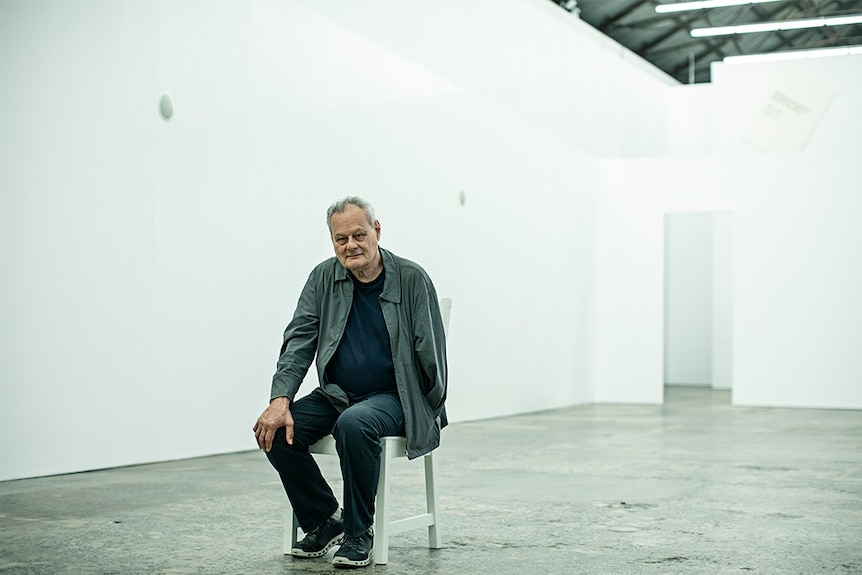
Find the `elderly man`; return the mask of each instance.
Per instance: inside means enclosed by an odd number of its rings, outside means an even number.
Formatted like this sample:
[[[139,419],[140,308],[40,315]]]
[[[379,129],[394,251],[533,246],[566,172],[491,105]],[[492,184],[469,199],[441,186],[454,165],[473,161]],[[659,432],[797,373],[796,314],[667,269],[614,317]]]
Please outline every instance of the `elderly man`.
[[[369,204],[358,197],[347,197],[329,207],[326,218],[336,256],[314,267],[302,291],[292,320],[287,327],[272,383],[270,403],[253,426],[257,442],[278,473],[305,536],[292,550],[294,557],[322,557],[332,546],[341,543],[331,562],[338,567],[359,567],[371,564],[373,540],[372,525],[381,451],[379,439],[387,435],[406,435],[408,457],[416,459],[438,446],[441,428],[446,425],[447,368],[444,331],[435,288],[426,272],[418,265],[377,246],[382,228]],[[307,448],[330,432],[335,438],[344,484],[342,510]],[[320,386],[294,402],[297,391],[315,356]]]

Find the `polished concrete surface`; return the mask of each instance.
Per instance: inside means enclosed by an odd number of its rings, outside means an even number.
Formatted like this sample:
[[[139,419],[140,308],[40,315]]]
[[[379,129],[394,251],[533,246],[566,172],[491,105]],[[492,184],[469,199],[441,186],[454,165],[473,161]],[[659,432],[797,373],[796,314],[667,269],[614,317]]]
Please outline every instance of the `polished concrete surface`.
[[[393,537],[388,565],[367,568],[358,572],[405,574],[741,574],[862,574],[862,412],[730,407],[729,393],[689,388],[668,388],[665,406],[591,405],[449,426],[438,456],[441,498],[445,516],[444,549],[429,550],[423,529]],[[0,574],[236,574],[331,573],[328,559],[299,560],[281,554],[283,494],[275,474],[260,452],[249,452],[191,460],[0,483]],[[401,460],[396,463],[393,487],[395,509],[410,513],[422,507],[421,463]],[[338,477],[332,457],[322,464],[327,476]]]

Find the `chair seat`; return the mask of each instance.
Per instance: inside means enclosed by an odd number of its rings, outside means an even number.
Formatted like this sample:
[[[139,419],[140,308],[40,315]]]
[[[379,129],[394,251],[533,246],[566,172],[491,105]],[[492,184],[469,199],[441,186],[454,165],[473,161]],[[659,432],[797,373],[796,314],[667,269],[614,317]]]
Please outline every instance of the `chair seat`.
[[[402,436],[386,436],[381,439],[381,444],[384,450],[392,450],[391,457],[407,457],[406,450],[406,437]],[[309,447],[309,452],[314,454],[333,455],[337,455],[335,441],[333,435],[328,435],[323,438]]]

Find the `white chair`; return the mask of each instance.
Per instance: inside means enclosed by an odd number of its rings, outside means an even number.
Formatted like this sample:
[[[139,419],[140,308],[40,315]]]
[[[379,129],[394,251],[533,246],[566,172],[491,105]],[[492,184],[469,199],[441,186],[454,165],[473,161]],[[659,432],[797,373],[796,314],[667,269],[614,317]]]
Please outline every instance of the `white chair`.
[[[388,564],[389,540],[391,536],[405,531],[423,527],[428,527],[429,548],[437,549],[441,547],[441,518],[438,503],[433,451],[424,456],[426,512],[418,515],[396,520],[390,519],[390,494],[391,467],[394,460],[400,458],[406,458],[406,438],[398,436],[381,437],[381,458],[373,528],[374,533],[373,552],[375,564]],[[298,522],[288,500],[285,511],[284,554],[290,554],[298,539]],[[309,451],[314,454],[325,455],[337,455],[334,438],[330,434],[309,447]],[[445,331],[448,335],[451,298],[440,298],[440,307]]]

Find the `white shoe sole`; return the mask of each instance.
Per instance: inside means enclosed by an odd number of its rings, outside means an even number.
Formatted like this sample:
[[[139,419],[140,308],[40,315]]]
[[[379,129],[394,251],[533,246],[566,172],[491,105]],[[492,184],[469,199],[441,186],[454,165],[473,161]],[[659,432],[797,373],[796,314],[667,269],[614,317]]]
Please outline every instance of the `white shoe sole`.
[[[336,556],[332,559],[332,564],[337,567],[364,567],[370,565],[372,561],[373,557],[373,549],[369,554],[368,558],[362,561],[352,561],[344,557]]]
[[[322,550],[315,552],[309,552],[305,551],[300,548],[294,548],[290,551],[292,556],[300,558],[316,558],[324,556],[332,547],[340,543],[343,539],[343,534],[337,536],[330,540]]]

